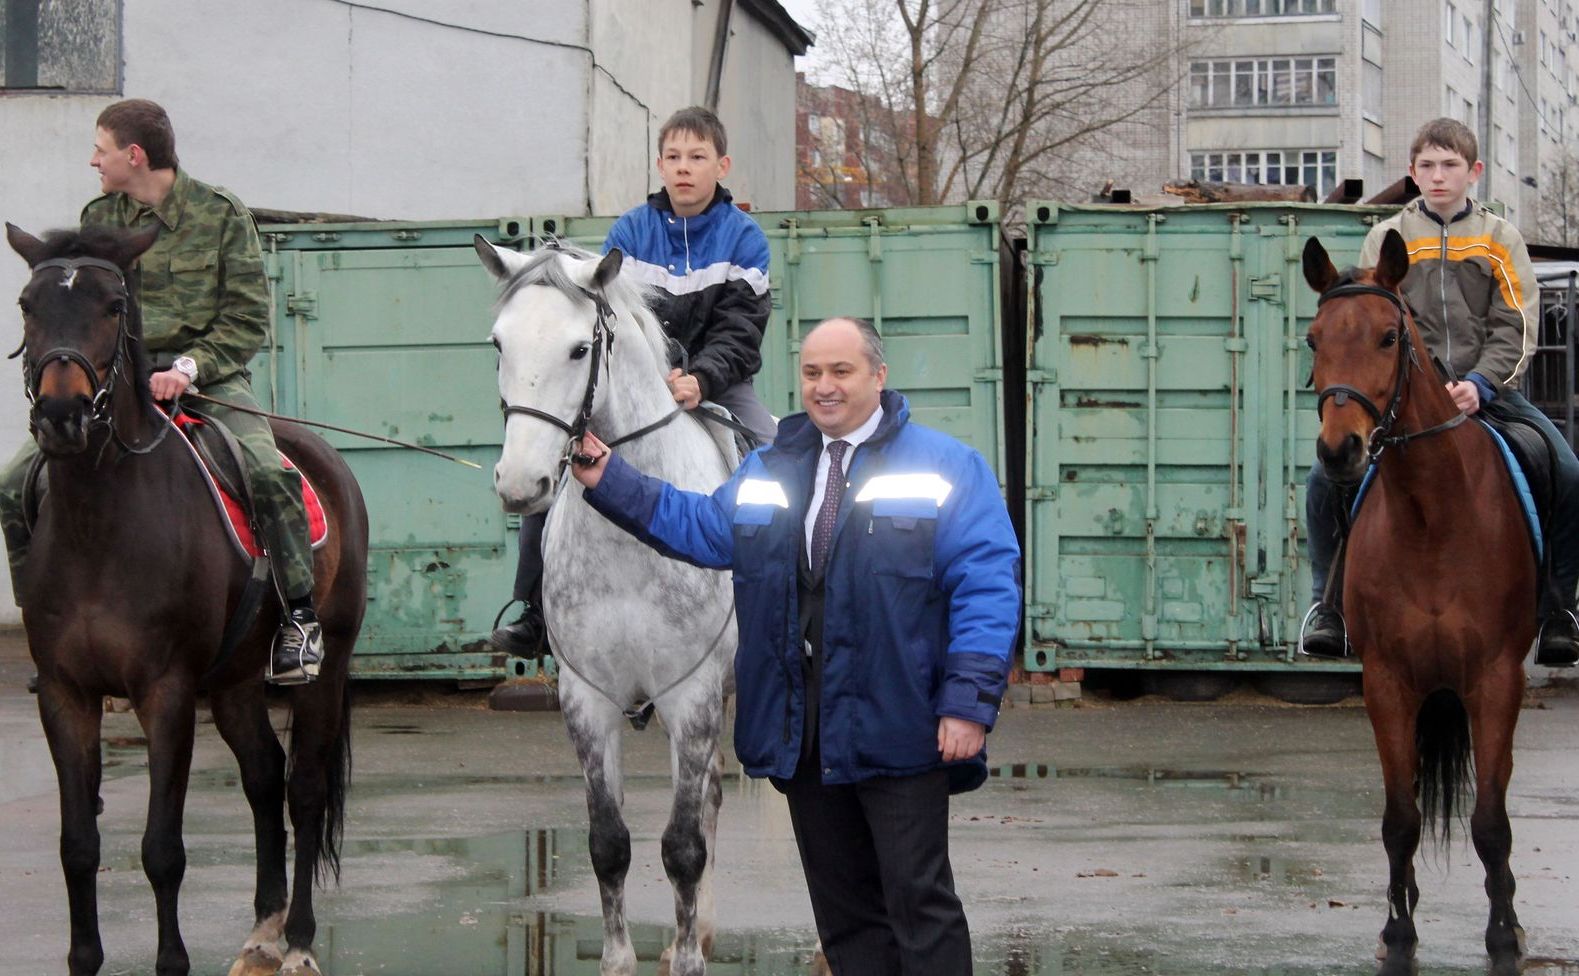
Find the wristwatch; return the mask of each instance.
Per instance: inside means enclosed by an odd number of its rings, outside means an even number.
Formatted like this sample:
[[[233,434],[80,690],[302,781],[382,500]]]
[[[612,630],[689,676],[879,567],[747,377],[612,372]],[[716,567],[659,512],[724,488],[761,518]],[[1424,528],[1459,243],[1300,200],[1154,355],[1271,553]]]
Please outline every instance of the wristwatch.
[[[194,359],[189,356],[182,356],[175,359],[172,364],[172,368],[185,376],[189,383],[195,383],[198,372],[198,368]]]

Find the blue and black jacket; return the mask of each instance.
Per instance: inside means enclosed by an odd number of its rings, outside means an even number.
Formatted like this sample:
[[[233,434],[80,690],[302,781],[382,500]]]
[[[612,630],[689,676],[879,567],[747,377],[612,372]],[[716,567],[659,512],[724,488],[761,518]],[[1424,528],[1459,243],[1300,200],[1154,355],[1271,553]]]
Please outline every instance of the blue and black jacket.
[[[735,205],[728,190],[719,185],[711,203],[699,216],[676,217],[666,189],[650,195],[645,203],[620,216],[605,238],[604,253],[618,246],[625,258],[624,265],[660,295],[653,308],[665,331],[686,349],[690,372],[698,378],[703,398],[750,379],[762,367],[760,350],[771,307],[768,280],[769,251],[767,239],[755,222]]]
[[[905,397],[888,390],[882,394],[883,419],[873,437],[855,449],[824,579],[823,685],[818,717],[824,784],[923,773],[941,765],[936,733],[940,716],[955,716],[993,727],[1005,687],[1020,613],[1020,552],[994,475],[980,454],[952,437],[910,422]],[[798,576],[822,435],[804,413],[784,419],[775,445],[755,451],[713,494],[685,492],[636,471],[615,455],[588,503],[657,550],[700,566],[733,569],[740,638],[734,670],[738,695],[735,747],[747,775],[789,779],[800,760],[805,710]],[[984,752],[949,766],[952,791],[974,789],[987,775]]]

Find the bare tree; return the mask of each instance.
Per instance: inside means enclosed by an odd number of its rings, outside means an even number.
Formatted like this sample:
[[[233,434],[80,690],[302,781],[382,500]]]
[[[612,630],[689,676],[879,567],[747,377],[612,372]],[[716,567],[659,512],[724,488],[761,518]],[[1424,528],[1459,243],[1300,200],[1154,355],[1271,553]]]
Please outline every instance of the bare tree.
[[[1106,159],[1133,144],[1138,121],[1162,107],[1179,81],[1178,47],[1167,0],[820,0],[819,43],[827,53],[833,82],[858,94],[863,128],[883,134],[892,154],[869,165],[894,168],[893,182],[904,188],[906,203],[922,204],[993,197],[1011,209],[1032,195],[1088,195],[1103,173],[1070,175],[1076,161]]]
[[[1540,189],[1543,202],[1537,228],[1539,242],[1567,247],[1579,246],[1579,151],[1566,147],[1561,152],[1553,169]]]

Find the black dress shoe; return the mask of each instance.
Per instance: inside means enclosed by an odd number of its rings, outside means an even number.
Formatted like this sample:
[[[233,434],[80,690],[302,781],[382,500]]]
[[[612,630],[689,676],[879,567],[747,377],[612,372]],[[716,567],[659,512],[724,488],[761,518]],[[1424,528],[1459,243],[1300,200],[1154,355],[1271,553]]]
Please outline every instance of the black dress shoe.
[[[1537,640],[1536,663],[1543,666],[1556,667],[1570,667],[1579,661],[1579,626],[1572,611],[1557,611],[1545,617]]]
[[[1308,613],[1302,633],[1301,652],[1307,656],[1326,659],[1344,659],[1350,655],[1343,617],[1336,609],[1326,604],[1317,602]]]
[[[544,652],[546,627],[541,610],[531,603],[523,601],[523,612],[512,622],[494,629],[487,640],[498,651],[517,657],[530,659],[540,657]]]

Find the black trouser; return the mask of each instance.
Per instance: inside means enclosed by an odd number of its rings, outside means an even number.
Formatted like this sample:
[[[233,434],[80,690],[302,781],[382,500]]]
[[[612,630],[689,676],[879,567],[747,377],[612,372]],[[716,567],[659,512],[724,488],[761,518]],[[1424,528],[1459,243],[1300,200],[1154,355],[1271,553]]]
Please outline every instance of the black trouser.
[[[512,596],[515,600],[529,602],[541,610],[541,585],[543,573],[542,536],[547,516],[546,512],[522,517],[518,535],[519,549],[517,569]]]
[[[954,888],[948,852],[948,779],[944,769],[907,777],[881,777],[844,785],[823,785],[815,758],[806,758],[791,781],[778,783],[785,790],[822,947],[835,976],[967,976],[972,972],[970,938],[966,918]]]

